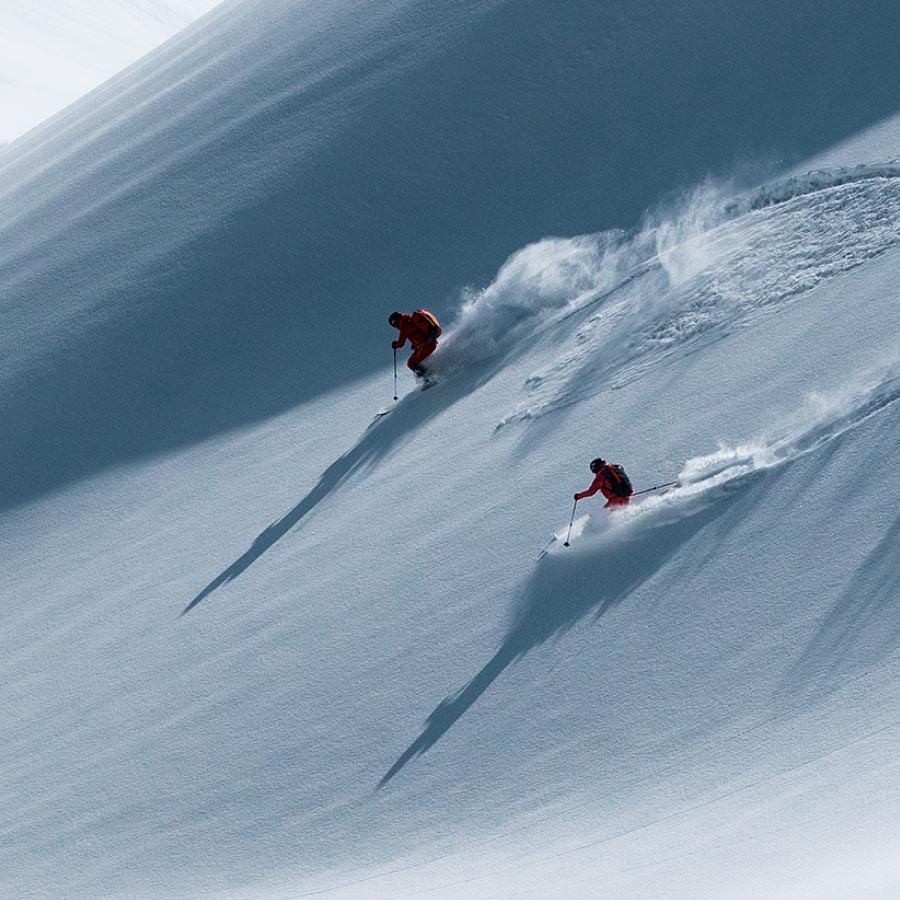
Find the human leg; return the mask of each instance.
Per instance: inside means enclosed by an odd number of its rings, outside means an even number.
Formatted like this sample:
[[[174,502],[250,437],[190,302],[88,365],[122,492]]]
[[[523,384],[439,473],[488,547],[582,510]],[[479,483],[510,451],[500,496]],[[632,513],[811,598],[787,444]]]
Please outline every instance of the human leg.
[[[437,341],[429,341],[421,344],[414,348],[413,352],[410,356],[407,363],[408,368],[414,371],[418,368],[424,359],[431,355],[437,346]]]

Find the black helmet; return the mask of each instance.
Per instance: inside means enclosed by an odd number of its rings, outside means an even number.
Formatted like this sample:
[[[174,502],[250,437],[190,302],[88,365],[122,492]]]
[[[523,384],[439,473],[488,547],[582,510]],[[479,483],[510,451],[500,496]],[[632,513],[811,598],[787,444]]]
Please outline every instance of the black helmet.
[[[590,462],[590,468],[591,472],[595,474],[606,464],[604,459],[600,458],[596,458]]]
[[[390,314],[389,319],[389,324],[393,327],[397,327],[401,319],[401,313],[395,311]]]

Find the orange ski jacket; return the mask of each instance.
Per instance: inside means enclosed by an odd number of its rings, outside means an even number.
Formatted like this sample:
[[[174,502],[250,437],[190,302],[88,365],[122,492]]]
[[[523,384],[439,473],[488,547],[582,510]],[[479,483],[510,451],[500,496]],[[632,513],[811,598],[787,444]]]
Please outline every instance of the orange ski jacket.
[[[429,312],[423,309],[414,311],[411,315],[401,314],[399,328],[399,336],[392,346],[396,349],[402,348],[408,339],[414,348],[432,341],[436,342],[442,331],[437,319]]]

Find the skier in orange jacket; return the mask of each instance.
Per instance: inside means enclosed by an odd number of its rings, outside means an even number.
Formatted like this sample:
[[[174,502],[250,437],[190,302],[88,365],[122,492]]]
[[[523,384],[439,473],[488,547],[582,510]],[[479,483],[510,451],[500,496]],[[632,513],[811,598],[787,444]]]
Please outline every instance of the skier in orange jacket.
[[[607,500],[605,507],[623,506],[628,504],[633,490],[630,480],[621,466],[614,464],[608,464],[603,458],[596,458],[590,464],[590,468],[595,477],[590,487],[586,490],[573,496],[576,501],[589,497],[600,491]]]
[[[436,318],[428,310],[420,309],[409,315],[394,311],[389,318],[389,324],[399,330],[398,339],[392,342],[392,348],[401,349],[408,339],[414,349],[408,360],[407,365],[418,377],[424,377],[427,371],[421,364],[436,348],[442,329]]]

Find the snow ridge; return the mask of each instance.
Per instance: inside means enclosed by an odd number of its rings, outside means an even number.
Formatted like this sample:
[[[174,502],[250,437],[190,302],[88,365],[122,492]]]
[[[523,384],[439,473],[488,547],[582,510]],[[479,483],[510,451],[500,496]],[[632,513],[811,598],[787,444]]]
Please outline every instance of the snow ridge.
[[[830,188],[876,179],[890,179],[900,177],[900,162],[889,161],[884,163],[868,164],[819,170],[783,179],[761,187],[746,196],[735,200],[726,205],[725,210],[727,214],[736,216]]]

